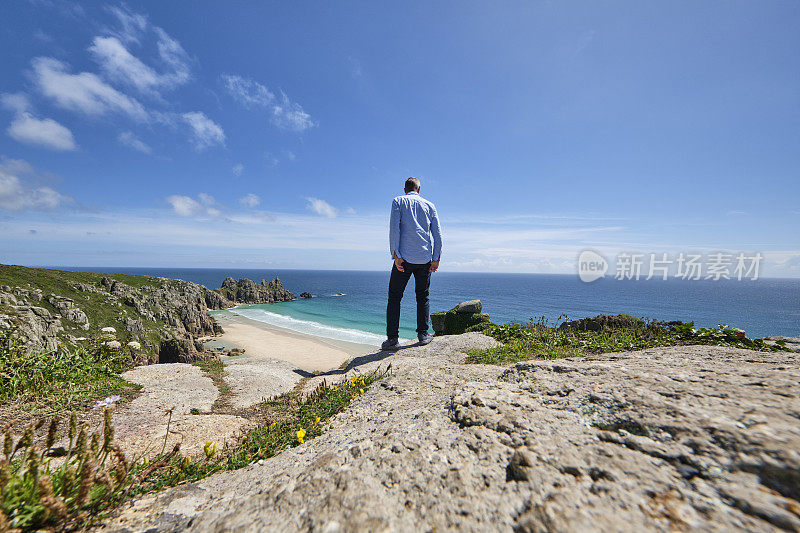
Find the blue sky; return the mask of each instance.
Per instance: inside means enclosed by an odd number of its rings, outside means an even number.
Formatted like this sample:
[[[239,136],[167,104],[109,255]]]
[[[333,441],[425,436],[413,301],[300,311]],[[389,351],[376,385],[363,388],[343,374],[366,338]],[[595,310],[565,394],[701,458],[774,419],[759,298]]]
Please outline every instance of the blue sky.
[[[505,2],[419,2],[415,3],[339,2],[80,2],[11,0],[0,4],[0,262],[34,265],[388,269],[388,206],[408,175],[421,177],[423,195],[436,203],[446,232],[442,270],[574,273],[577,254],[588,246],[610,256],[620,252],[740,251],[765,253],[763,275],[800,277],[800,31],[800,5],[796,2]]]

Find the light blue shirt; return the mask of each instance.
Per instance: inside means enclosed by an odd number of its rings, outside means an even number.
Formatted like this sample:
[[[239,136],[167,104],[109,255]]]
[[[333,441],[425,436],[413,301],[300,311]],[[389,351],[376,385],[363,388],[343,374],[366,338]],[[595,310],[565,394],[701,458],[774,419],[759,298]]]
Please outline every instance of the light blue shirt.
[[[390,244],[390,254],[401,258],[410,263],[417,264],[423,264],[440,259],[442,244],[441,229],[437,212],[433,203],[423,198],[416,192],[411,192],[394,198],[391,209],[389,238]]]

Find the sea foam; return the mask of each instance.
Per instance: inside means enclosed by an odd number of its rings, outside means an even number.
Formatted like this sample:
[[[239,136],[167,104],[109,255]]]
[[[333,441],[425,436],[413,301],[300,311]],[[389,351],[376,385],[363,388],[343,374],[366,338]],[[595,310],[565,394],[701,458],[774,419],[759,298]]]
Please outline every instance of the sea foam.
[[[376,346],[381,344],[386,337],[365,331],[331,326],[312,321],[298,319],[257,308],[229,308],[229,312],[242,316],[249,319],[305,334],[336,340]],[[401,342],[407,340],[401,338]]]

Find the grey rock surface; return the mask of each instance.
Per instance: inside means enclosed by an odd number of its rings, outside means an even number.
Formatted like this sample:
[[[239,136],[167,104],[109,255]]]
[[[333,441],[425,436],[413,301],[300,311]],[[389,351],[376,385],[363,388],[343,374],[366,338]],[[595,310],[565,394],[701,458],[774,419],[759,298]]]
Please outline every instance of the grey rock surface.
[[[477,299],[475,300],[463,301],[456,305],[453,309],[458,313],[465,314],[482,313],[482,304],[481,300]]]
[[[159,364],[137,367],[122,374],[125,379],[142,386],[141,393],[129,404],[115,410],[113,417],[115,429],[115,439],[129,456],[158,453],[163,447],[169,451],[177,442],[181,442],[181,450],[185,455],[196,456],[201,453],[206,441],[216,441],[221,444],[235,441],[242,431],[252,425],[248,420],[234,415],[209,414],[220,393],[211,379],[199,368],[189,364],[176,363],[172,364]],[[197,409],[200,414],[191,414],[191,409]],[[172,411],[171,420],[167,414],[168,409]],[[166,435],[169,420],[169,436]]]
[[[230,405],[235,408],[248,408],[265,400],[292,390],[302,378],[304,373],[287,361],[277,359],[225,357],[224,361],[226,373],[224,379],[231,392]]]
[[[277,277],[271,281],[263,280],[258,284],[247,278],[242,278],[237,281],[234,278],[228,277],[223,281],[221,288],[213,291],[222,297],[217,308],[222,308],[231,307],[237,304],[249,304],[270,303],[284,301],[288,301],[296,299],[295,295],[284,288],[281,281]]]
[[[759,531],[800,530],[800,367],[797,355],[705,346],[672,347],[558,360],[521,362],[508,368],[463,364],[466,348],[491,346],[495,341],[473,332],[465,335],[437,337],[431,345],[400,350],[395,356],[380,352],[354,359],[345,371],[314,379],[333,380],[391,363],[393,372],[330,421],[330,428],[321,436],[256,465],[138,499],[106,526],[116,531],[363,531],[455,530],[544,531]]]
[[[783,345],[787,348],[795,352],[800,352],[800,338],[795,337],[779,336],[772,336],[770,337],[766,337],[762,340],[764,340],[766,344],[775,345],[780,341],[782,341]]]

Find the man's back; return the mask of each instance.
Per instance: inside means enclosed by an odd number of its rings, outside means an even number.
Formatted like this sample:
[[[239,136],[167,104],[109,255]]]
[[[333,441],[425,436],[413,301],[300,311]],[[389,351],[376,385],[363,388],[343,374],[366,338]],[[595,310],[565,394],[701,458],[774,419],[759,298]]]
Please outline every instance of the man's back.
[[[434,204],[422,198],[419,193],[421,189],[419,178],[411,177],[406,180],[404,190],[406,194],[393,198],[390,220],[390,251],[393,261],[389,282],[387,310],[387,340],[383,342],[382,349],[389,350],[399,349],[399,325],[402,297],[410,277],[414,276],[417,305],[417,333],[420,346],[427,344],[434,338],[428,333],[430,308],[429,293],[431,274],[438,269],[442,245],[441,230],[437,212]]]
[[[412,191],[403,195],[395,197],[392,203],[390,222],[390,253],[393,257],[398,257],[410,263],[422,264],[438,260],[441,253],[441,230],[437,212],[433,203],[421,197],[417,192]]]

